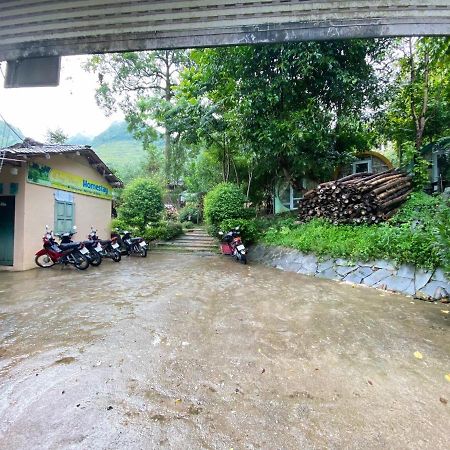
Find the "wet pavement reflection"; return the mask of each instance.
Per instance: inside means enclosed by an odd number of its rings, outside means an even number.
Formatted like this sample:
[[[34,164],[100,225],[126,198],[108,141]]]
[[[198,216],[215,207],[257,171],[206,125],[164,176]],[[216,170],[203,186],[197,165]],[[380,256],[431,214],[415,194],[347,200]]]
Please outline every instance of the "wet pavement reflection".
[[[449,305],[427,304],[410,298],[279,271],[259,265],[240,265],[225,257],[149,253],[148,259],[126,258],[120,263],[106,262],[83,273],[69,268],[0,274],[0,447],[13,449],[62,448],[272,449],[369,448],[447,448],[450,441],[450,382],[444,376],[450,373],[450,354]],[[421,352],[421,360],[413,352]]]

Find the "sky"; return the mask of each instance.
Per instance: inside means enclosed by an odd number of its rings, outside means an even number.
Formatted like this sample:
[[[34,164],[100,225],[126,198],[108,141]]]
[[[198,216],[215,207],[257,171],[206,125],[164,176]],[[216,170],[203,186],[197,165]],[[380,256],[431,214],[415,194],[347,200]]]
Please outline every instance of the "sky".
[[[104,113],[97,105],[95,100],[96,78],[94,74],[87,73],[81,66],[87,60],[87,56],[62,57],[62,66],[60,83],[59,87],[6,89],[3,87],[4,81],[0,73],[0,112],[10,124],[20,129],[25,136],[38,140],[44,140],[47,130],[61,128],[67,135],[72,136],[79,133],[93,137],[106,129],[109,125],[115,121],[123,119],[123,115],[119,112],[107,118]],[[3,74],[6,70],[6,63],[1,63]]]

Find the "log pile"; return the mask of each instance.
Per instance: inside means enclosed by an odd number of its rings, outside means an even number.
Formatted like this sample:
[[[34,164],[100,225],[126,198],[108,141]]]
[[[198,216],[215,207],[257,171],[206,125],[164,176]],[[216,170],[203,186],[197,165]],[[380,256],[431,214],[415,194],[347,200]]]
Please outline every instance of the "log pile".
[[[323,218],[335,224],[375,224],[388,219],[394,215],[396,211],[408,197],[412,190],[412,184],[411,177],[399,170],[393,169],[378,174],[360,173],[347,176],[338,180],[320,184],[316,189],[306,192],[303,199],[299,203],[299,221],[306,222],[313,218]]]

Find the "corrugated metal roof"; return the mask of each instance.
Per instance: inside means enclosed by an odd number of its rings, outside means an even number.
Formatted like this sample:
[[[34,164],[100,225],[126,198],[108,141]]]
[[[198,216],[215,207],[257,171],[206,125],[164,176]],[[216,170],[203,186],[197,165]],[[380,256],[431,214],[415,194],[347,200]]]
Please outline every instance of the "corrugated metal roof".
[[[20,157],[44,156],[54,154],[79,154],[85,156],[91,166],[95,168],[97,172],[105,178],[112,187],[123,187],[123,183],[108,167],[100,158],[90,146],[57,144],[43,144],[28,138],[27,138],[22,142],[0,150],[0,152],[5,151],[5,157],[17,159]]]
[[[261,1],[249,0],[132,0],[25,0],[9,1],[0,1],[0,59],[10,59],[22,56],[35,56],[159,48],[168,48],[176,46],[189,47],[228,44],[323,38],[355,37],[400,34],[450,34],[450,0],[265,0]]]

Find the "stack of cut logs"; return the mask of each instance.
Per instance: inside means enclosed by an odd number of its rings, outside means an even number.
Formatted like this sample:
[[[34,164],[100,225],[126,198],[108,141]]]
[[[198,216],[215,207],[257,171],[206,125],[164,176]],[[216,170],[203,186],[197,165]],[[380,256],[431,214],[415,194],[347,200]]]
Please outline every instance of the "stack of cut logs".
[[[356,224],[375,224],[392,217],[398,208],[408,197],[412,190],[411,177],[398,170],[393,169],[378,174],[360,173],[347,176],[338,180],[321,184],[315,189],[307,192],[299,203],[299,221],[307,221],[313,218],[323,218],[337,225],[345,223]]]

